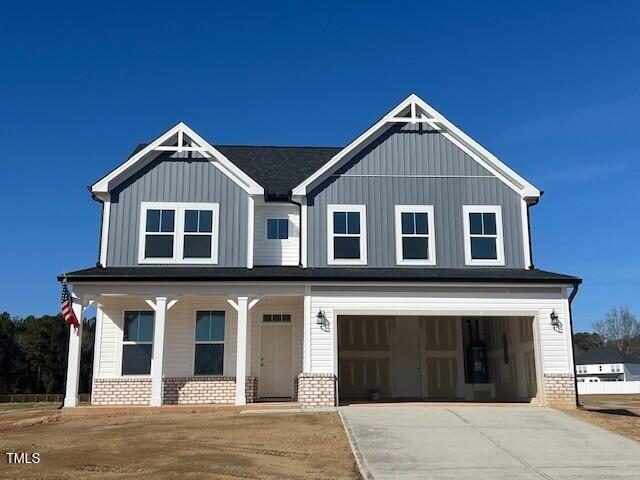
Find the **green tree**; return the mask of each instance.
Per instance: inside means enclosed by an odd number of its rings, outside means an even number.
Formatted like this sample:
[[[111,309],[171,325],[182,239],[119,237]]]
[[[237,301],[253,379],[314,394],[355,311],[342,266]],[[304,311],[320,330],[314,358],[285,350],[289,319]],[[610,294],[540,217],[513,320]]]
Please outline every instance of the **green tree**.
[[[596,333],[580,332],[574,334],[573,340],[574,348],[576,354],[580,354],[591,349],[595,347],[600,347],[604,345],[602,338]]]

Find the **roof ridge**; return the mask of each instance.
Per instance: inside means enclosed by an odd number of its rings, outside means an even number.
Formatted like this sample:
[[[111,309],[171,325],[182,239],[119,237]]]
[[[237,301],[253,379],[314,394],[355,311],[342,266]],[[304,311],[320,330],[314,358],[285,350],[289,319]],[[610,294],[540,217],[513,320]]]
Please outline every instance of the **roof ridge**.
[[[345,147],[323,146],[310,146],[286,145],[252,145],[230,144],[218,144],[213,146],[217,148],[220,147],[231,147],[254,148],[291,148],[320,149],[341,149]]]

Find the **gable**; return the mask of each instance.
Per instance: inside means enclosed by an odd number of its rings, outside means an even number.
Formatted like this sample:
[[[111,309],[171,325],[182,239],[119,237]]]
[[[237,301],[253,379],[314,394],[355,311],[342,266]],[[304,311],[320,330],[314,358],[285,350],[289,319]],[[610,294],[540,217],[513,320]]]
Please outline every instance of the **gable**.
[[[244,190],[251,194],[262,194],[264,191],[262,187],[219,151],[211,145],[185,124],[181,122],[146,145],[142,144],[138,146],[127,160],[91,186],[92,193],[97,196],[103,196],[150,162],[163,153],[170,152],[180,154],[174,158],[199,158],[205,159],[222,172]],[[186,157],[182,154],[187,153]]]
[[[459,129],[438,112],[417,96],[412,94],[383,117],[308,178],[293,189],[293,195],[304,195],[337,171],[353,158],[391,130],[397,133],[397,125],[409,125],[422,127],[435,131],[465,153],[477,163],[518,194],[521,198],[534,200],[540,197],[541,193],[538,189],[521,177],[487,150]],[[415,152],[408,151],[409,156],[415,155]]]
[[[492,173],[477,162],[467,153],[443,136],[441,132],[427,125],[415,124],[394,124],[331,175],[377,175],[400,176],[416,176],[436,178],[445,177],[496,177]]]
[[[219,266],[237,267],[246,266],[248,227],[247,213],[249,198],[249,194],[205,158],[193,158],[192,154],[185,152],[181,154],[164,152],[131,175],[110,192],[109,227],[106,266],[134,266],[138,264],[138,249],[141,202],[199,202],[219,204]]]

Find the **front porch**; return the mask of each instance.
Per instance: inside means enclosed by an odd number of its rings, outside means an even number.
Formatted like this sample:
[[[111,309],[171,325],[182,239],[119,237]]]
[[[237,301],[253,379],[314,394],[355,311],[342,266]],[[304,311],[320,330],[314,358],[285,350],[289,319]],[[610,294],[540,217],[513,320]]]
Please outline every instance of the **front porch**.
[[[182,292],[151,296],[135,290],[111,285],[91,285],[91,289],[77,285],[74,292],[74,308],[79,318],[90,305],[96,305],[96,325],[91,405],[137,405],[142,406],[228,404],[242,405],[257,402],[297,402],[310,389],[304,386],[310,374],[303,375],[304,309],[305,301],[304,288],[277,294],[260,293],[242,294],[195,292],[193,286],[184,288]],[[71,329],[65,407],[76,407],[81,336]],[[334,403],[333,397],[326,402]]]

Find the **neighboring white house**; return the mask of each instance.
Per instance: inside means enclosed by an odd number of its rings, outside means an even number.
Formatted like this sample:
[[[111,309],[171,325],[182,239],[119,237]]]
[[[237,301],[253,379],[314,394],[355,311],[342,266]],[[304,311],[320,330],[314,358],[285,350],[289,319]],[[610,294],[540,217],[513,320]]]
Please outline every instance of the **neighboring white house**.
[[[543,405],[576,406],[570,305],[581,279],[534,268],[529,218],[542,193],[416,95],[409,96],[344,148],[212,145],[182,122],[148,143],[142,144],[121,164],[90,187],[93,199],[103,204],[98,265],[67,274],[79,319],[90,304],[97,307],[91,402],[97,405],[143,405],[298,401],[304,408],[379,397],[390,399],[527,402]],[[65,407],[77,405],[81,338],[71,330]]]
[[[591,349],[576,357],[576,369],[578,382],[619,381],[640,381],[640,358],[629,354],[624,353],[614,348],[608,347],[597,347]]]

